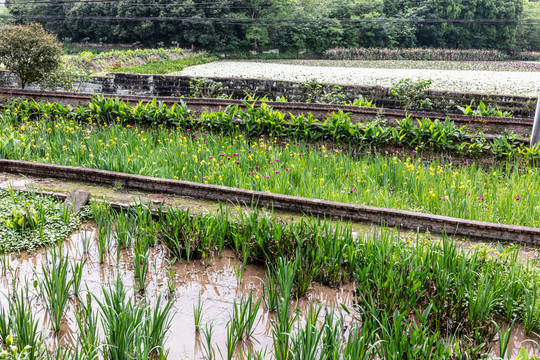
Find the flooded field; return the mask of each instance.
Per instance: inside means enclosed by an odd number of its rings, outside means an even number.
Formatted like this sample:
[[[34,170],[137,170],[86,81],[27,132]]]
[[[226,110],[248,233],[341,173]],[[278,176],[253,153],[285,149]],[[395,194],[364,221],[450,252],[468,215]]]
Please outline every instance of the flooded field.
[[[203,261],[181,262],[177,261],[173,263],[165,246],[158,245],[151,249],[149,270],[145,294],[136,290],[134,283],[132,253],[123,249],[119,255],[114,249],[108,255],[104,264],[100,264],[96,246],[92,246],[89,253],[84,253],[82,237],[86,241],[89,236],[95,242],[96,229],[94,223],[86,223],[63,244],[62,251],[74,262],[85,261],[81,295],[70,299],[62,329],[57,333],[52,330],[43,301],[34,289],[30,290],[29,303],[36,314],[46,342],[52,350],[59,344],[75,344],[79,334],[75,313],[79,308],[79,302],[92,295],[103,302],[102,289],[119,276],[127,292],[135,296],[147,296],[152,303],[161,294],[173,300],[173,315],[166,345],[169,350],[168,359],[204,359],[201,331],[196,331],[194,320],[194,307],[198,302],[200,296],[203,301],[202,323],[215,325],[212,340],[217,353],[225,351],[227,323],[230,319],[234,300],[247,296],[252,291],[255,298],[262,296],[262,284],[266,275],[264,266],[247,265],[240,284],[234,271],[242,264],[232,251],[224,251],[221,257],[214,257]],[[0,291],[5,294],[13,293],[13,284],[30,284],[44,276],[40,270],[42,262],[46,261],[46,249],[31,253],[23,253],[19,256],[6,256],[3,261],[5,265],[1,279]],[[342,304],[353,311],[353,282],[342,287],[332,288],[313,283],[308,295],[294,302],[293,308],[305,314],[312,301],[335,311],[336,317],[343,316],[346,324],[352,324],[353,316],[340,311]],[[272,335],[270,321],[274,315],[260,307],[254,332],[249,340],[242,341],[236,349],[235,356],[247,356],[249,348],[266,354],[271,358]],[[1,298],[4,307],[9,299]],[[169,286],[175,290],[169,295]]]
[[[132,193],[119,189],[88,187],[97,200],[76,215],[65,213],[59,201],[9,189],[33,190],[67,192],[85,186],[55,181],[39,181],[9,176],[2,184],[7,199],[21,199],[22,208],[13,207],[12,216],[33,218],[43,204],[47,204],[53,222],[26,223],[22,228],[2,231],[25,240],[29,250],[0,254],[0,315],[0,340],[6,343],[12,333],[21,351],[30,351],[30,359],[45,359],[47,351],[56,359],[128,359],[127,355],[142,359],[291,359],[295,358],[374,359],[401,359],[404,353],[412,354],[422,347],[422,359],[454,359],[454,355],[493,359],[515,359],[524,348],[530,356],[539,355],[540,303],[536,296],[536,279],[540,279],[538,268],[538,249],[510,244],[485,243],[346,222],[310,218],[292,214],[250,209],[159,194]],[[63,234],[56,229],[68,229],[66,224],[77,229],[56,247],[31,239],[40,226],[53,234]],[[114,209],[102,200],[113,200]]]
[[[249,296],[251,290],[255,299],[263,296],[263,285],[266,274],[265,266],[247,265],[240,282],[236,274],[242,263],[233,251],[225,250],[221,256],[213,256],[203,260],[185,261],[173,261],[166,247],[158,244],[150,250],[150,263],[145,292],[138,291],[135,283],[132,251],[111,248],[106,257],[104,263],[100,263],[96,244],[86,247],[85,242],[94,243],[97,231],[95,222],[87,222],[62,245],[62,251],[72,261],[84,264],[80,296],[70,298],[60,332],[54,332],[47,314],[46,306],[33,283],[48,275],[41,273],[41,263],[47,261],[46,250],[40,250],[32,253],[24,252],[19,255],[5,255],[2,261],[2,273],[0,279],[0,291],[4,294],[13,294],[14,288],[30,284],[28,300],[49,349],[75,345],[80,334],[75,314],[81,311],[81,303],[86,303],[88,296],[103,302],[103,289],[119,278],[128,294],[141,298],[145,297],[153,304],[160,294],[173,302],[170,328],[165,345],[168,350],[168,359],[208,359],[203,332],[195,329],[194,312],[200,298],[202,302],[202,324],[213,324],[212,343],[217,356],[226,358],[227,328],[233,309],[233,301]],[[305,323],[305,317],[312,303],[322,306],[323,310],[319,314],[319,323],[323,323],[326,309],[334,313],[335,319],[342,317],[346,329],[351,329],[361,316],[355,308],[354,290],[356,284],[352,281],[337,287],[330,287],[312,282],[306,295],[292,302],[291,314],[299,312],[299,324]],[[238,342],[233,358],[246,358],[251,350],[260,353],[263,358],[273,359],[272,321],[277,317],[275,311],[269,312],[262,305],[257,312],[257,316],[252,337]],[[536,336],[525,335],[523,327],[516,324],[508,345],[508,359],[514,359],[523,345],[532,354],[538,354],[536,347],[530,340],[539,341]],[[1,298],[2,307],[6,307],[10,297]],[[496,345],[491,352],[492,358],[497,358],[498,351]],[[350,313],[344,312],[344,305]],[[100,333],[104,330],[99,326]]]

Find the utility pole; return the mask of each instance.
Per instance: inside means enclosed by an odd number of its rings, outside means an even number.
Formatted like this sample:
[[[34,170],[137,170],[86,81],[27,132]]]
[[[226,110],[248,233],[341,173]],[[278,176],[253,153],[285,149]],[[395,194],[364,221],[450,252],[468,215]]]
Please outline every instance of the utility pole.
[[[535,114],[531,136],[530,145],[531,148],[537,144],[540,140],[540,91],[539,93]]]

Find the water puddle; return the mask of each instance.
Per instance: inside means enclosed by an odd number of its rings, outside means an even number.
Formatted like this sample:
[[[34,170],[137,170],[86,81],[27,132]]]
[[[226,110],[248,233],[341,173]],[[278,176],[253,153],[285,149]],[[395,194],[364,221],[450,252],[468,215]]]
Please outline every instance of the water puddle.
[[[169,256],[164,246],[156,245],[151,251],[146,293],[151,302],[155,302],[159,294],[168,294],[169,266],[173,270],[175,287],[173,308],[175,312],[166,346],[170,349],[168,360],[191,359],[202,359],[202,334],[195,331],[193,307],[198,302],[199,294],[204,302],[202,323],[214,323],[214,330],[212,340],[218,356],[220,350],[225,356],[226,328],[232,312],[233,300],[249,295],[251,289],[256,300],[261,294],[266,270],[263,266],[247,265],[241,284],[238,284],[234,269],[241,264],[230,250],[225,250],[221,257],[216,256],[211,259],[169,264]],[[45,310],[45,306],[33,285],[34,279],[39,279],[42,275],[40,262],[45,261],[45,250],[40,250],[33,253],[23,253],[18,256],[12,255],[8,265],[12,270],[0,274],[0,290],[4,295],[13,290],[13,275],[21,287],[27,280],[30,288],[30,303],[40,323],[48,348],[54,348],[59,344],[72,344],[76,341],[78,328],[74,313],[77,308],[77,300],[71,299],[66,311],[65,322],[58,335],[53,332]],[[115,248],[106,258],[104,264],[100,264],[96,245],[91,246],[89,254],[83,254],[82,237],[96,234],[91,226],[74,234],[63,244],[63,253],[68,252],[70,260],[81,261],[86,258],[81,289],[85,289],[79,298],[84,302],[87,293],[97,295],[99,301],[103,300],[101,289],[119,276],[123,282],[125,289],[132,293],[135,287],[133,275],[133,264],[131,252],[121,250],[119,259]],[[336,315],[340,313],[341,304],[352,310],[354,284],[350,283],[341,288],[331,288],[316,284],[312,285],[307,296],[294,303],[292,308],[307,311],[311,301],[336,308]],[[237,355],[246,355],[250,347],[259,352],[268,349],[267,354],[270,358],[272,344],[271,321],[273,314],[265,311],[262,305],[258,313],[258,322],[251,338],[238,344]],[[344,312],[345,323],[349,324],[354,320]],[[7,307],[7,298],[1,296],[0,303]],[[325,314],[322,310],[321,319]]]

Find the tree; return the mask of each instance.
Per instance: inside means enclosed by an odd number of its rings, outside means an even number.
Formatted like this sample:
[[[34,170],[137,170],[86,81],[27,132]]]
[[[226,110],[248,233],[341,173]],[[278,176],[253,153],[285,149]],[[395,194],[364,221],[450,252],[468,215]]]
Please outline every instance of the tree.
[[[45,31],[41,25],[35,23],[27,25],[5,25],[0,28],[0,62],[9,70],[14,72],[18,75],[21,88],[25,88],[28,83],[41,81],[49,74],[58,69],[61,63],[61,58],[63,54],[62,48],[55,35],[50,34]]]

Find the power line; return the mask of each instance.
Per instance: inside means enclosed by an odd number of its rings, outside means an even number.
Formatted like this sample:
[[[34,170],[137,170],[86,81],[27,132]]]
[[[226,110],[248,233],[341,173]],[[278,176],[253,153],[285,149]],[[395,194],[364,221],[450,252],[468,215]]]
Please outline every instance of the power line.
[[[252,23],[272,25],[282,23],[317,23],[340,22],[355,24],[366,23],[425,23],[429,24],[446,23],[469,23],[492,24],[510,24],[514,23],[527,24],[536,24],[540,23],[540,19],[432,19],[412,18],[408,19],[404,18],[372,18],[368,19],[328,18],[309,19],[297,18],[260,18],[256,19],[232,17],[233,18],[215,17],[200,18],[186,17],[126,17],[104,16],[67,16],[45,15],[0,15],[0,18],[26,19],[52,21],[65,20],[86,20],[109,21],[147,21],[170,22],[220,22],[229,24],[248,25]]]
[[[136,6],[182,6],[194,8],[201,8],[200,5],[218,5],[222,7],[228,3],[215,4],[217,2],[206,2],[186,4],[178,3],[144,3],[122,4],[118,4],[119,0],[61,0],[57,1],[51,0],[37,0],[35,1],[23,1],[7,2],[8,6],[29,5],[35,5],[44,4],[44,6],[57,5],[80,4],[104,4],[111,3],[123,6],[129,5]],[[243,6],[228,6],[225,8],[310,8],[355,8],[365,6],[371,6],[384,5],[384,2],[378,1],[368,3],[363,3],[351,5],[345,4],[333,4],[323,3],[307,5],[265,5]],[[422,1],[413,0],[409,1],[393,2],[392,5],[417,4],[434,4],[454,2],[455,0]],[[460,3],[470,2],[475,0],[461,0]],[[236,1],[229,1],[228,4],[234,4]],[[216,6],[211,7],[203,7],[206,8],[215,8]]]

